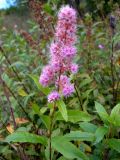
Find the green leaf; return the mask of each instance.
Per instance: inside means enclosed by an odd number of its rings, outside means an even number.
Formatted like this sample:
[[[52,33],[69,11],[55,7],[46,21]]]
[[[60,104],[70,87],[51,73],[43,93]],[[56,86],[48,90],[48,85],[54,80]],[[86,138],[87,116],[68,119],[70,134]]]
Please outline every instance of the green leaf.
[[[34,82],[39,90],[46,95],[47,95],[51,92],[50,88],[46,87],[43,87],[39,82],[39,77],[36,75],[29,75],[29,76]]]
[[[82,122],[79,124],[82,129],[86,132],[95,133],[95,132],[97,128],[97,126],[91,123],[86,122]]]
[[[90,84],[92,81],[92,79],[88,78],[86,79],[84,79],[80,84],[80,88],[82,88],[86,85]]]
[[[94,141],[95,137],[94,138],[94,134],[86,132],[76,131],[71,131],[70,133],[65,135],[64,138],[65,136],[68,140],[72,141],[73,140],[77,141],[75,140],[86,141]]]
[[[40,111],[40,107],[35,103],[32,103],[32,108],[35,113],[36,114],[40,116],[41,115]]]
[[[27,132],[28,131],[26,127],[20,127],[16,129],[16,132]]]
[[[94,143],[95,144],[99,143],[104,137],[107,133],[108,132],[108,128],[104,127],[100,127],[96,130],[95,135],[96,139]]]
[[[110,147],[110,148],[115,150],[119,152],[120,152],[120,139],[117,139],[113,138],[108,140],[108,144]]]
[[[29,143],[39,143],[45,145],[47,144],[47,139],[45,137],[36,135],[28,132],[15,132],[7,136],[5,140],[3,141],[5,142],[9,142],[7,143],[14,142]]]
[[[118,33],[114,35],[112,40],[114,44],[115,47],[119,42],[120,40],[120,34]]]
[[[52,147],[59,152],[66,158],[70,159],[81,158],[83,160],[89,160],[87,156],[74,145],[70,142],[65,139],[66,138],[62,136],[58,136],[53,138],[52,139]]]
[[[40,113],[43,114],[47,111],[48,108],[47,107],[43,107],[40,109]]]
[[[64,100],[60,100],[56,102],[56,103],[61,114],[65,121],[68,121],[67,109],[65,103],[62,101]]]
[[[18,94],[23,97],[25,97],[29,95],[24,91],[25,90],[21,88],[18,90]]]
[[[50,7],[49,3],[47,3],[43,5],[43,8],[47,13],[52,14],[53,12],[51,6]]]
[[[56,160],[69,160],[67,159],[66,158],[62,156],[63,157],[61,157]]]
[[[19,61],[15,62],[10,65],[10,68],[15,67],[19,68],[25,66],[25,64],[23,62]]]
[[[38,115],[39,115],[39,116],[46,127],[48,130],[50,127],[50,117],[46,115],[43,115],[43,113],[41,113],[40,108],[36,103],[33,103],[32,106],[33,111]],[[46,108],[45,107],[45,109],[46,109]]]
[[[40,116],[42,121],[45,125],[47,129],[50,129],[50,117],[46,115],[42,115]]]
[[[83,94],[82,98],[84,99],[89,97],[89,94],[95,89],[90,89],[88,90],[83,93]]]
[[[95,107],[100,117],[104,122],[108,122],[109,116],[106,111],[105,109],[100,103],[96,102],[95,103]]]
[[[82,121],[90,121],[94,118],[92,116],[87,113],[83,111],[77,110],[67,110],[68,116],[68,121],[74,123],[76,123]],[[63,120],[63,117],[62,117],[60,112],[57,112],[55,116],[56,118],[56,120]]]
[[[112,110],[110,115],[110,119],[111,123],[115,125],[116,126],[120,126],[120,104],[117,104]]]

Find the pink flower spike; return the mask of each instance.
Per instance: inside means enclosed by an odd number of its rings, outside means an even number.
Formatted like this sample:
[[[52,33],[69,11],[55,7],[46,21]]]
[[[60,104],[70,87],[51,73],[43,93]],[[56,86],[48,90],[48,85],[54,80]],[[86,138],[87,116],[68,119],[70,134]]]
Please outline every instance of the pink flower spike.
[[[67,97],[71,95],[74,91],[74,87],[73,84],[70,83],[70,81],[69,77],[66,76],[68,72],[69,73],[77,73],[78,67],[76,64],[73,64],[73,58],[75,57],[77,50],[75,46],[77,38],[76,33],[77,27],[76,22],[77,24],[77,15],[75,9],[67,5],[68,6],[63,6],[60,10],[58,14],[58,21],[55,29],[54,40],[51,44],[49,49],[50,51],[50,61],[49,61],[47,66],[43,68],[43,70],[39,80],[40,83],[45,87],[52,84],[54,85],[54,87],[58,89],[58,93],[57,91],[54,91],[48,95],[48,102],[50,102],[50,103],[59,99],[60,98],[59,91],[63,96]]]
[[[48,102],[51,103],[60,99],[60,96],[58,92],[56,91],[51,92],[48,96]]]

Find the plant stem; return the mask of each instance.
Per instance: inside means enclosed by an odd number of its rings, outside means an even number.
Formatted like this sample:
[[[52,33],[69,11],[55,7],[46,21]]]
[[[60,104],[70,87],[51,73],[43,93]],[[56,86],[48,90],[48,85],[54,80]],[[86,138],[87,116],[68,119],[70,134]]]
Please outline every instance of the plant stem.
[[[50,131],[49,135],[50,133],[49,138],[49,160],[52,160],[52,153],[51,155],[52,149],[51,139],[52,137],[51,138],[52,132],[52,120],[51,118],[50,127]]]
[[[52,135],[53,121],[55,111],[56,107],[56,104],[54,102],[54,107],[50,116],[50,123],[49,136],[49,160],[52,160],[52,144],[51,143]]]
[[[25,110],[21,104],[18,100],[14,93],[12,91],[2,79],[3,86],[7,88],[13,97],[17,102],[20,107],[25,114],[28,119],[32,122],[29,116],[28,115],[28,114]]]
[[[9,104],[10,111],[11,117],[13,121],[14,130],[18,129],[17,128],[17,125],[15,120],[13,108],[11,107],[11,103],[9,98],[9,94],[5,86],[4,88],[4,92],[6,97]],[[21,147],[20,146],[16,147],[19,149],[17,149],[20,159],[22,160],[26,160],[26,158],[24,157],[26,157],[23,152]]]
[[[108,151],[110,150],[106,149],[105,149],[103,157],[103,160],[109,160],[109,152]]]
[[[114,70],[114,53],[113,55],[114,49],[114,42],[112,42],[112,47],[111,60],[110,64],[111,66],[111,71],[112,83],[112,87],[113,101],[113,107],[115,103],[115,98],[116,100],[115,95],[115,83]]]

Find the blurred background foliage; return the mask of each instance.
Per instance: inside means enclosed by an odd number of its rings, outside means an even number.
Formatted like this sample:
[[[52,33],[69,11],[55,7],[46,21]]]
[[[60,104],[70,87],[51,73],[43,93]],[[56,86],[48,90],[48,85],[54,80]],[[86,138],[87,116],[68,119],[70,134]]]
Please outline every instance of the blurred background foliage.
[[[82,15],[83,17],[85,13],[88,12],[92,14],[94,18],[97,16],[105,16],[112,12],[113,11],[118,7],[119,7],[120,3],[119,0],[47,0],[49,1],[45,0],[37,0],[37,1],[50,4],[53,6],[57,4],[57,7],[60,7],[61,4],[68,4],[72,5],[77,8]],[[17,9],[21,9],[22,7],[24,8],[28,8],[28,6],[29,0],[6,0],[8,4],[9,4],[13,6],[17,6]],[[53,5],[52,4],[53,4],[55,4]]]

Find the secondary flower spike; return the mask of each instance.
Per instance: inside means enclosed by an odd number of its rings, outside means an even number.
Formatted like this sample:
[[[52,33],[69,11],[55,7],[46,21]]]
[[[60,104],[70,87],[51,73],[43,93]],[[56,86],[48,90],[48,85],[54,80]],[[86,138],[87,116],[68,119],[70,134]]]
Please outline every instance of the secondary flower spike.
[[[54,91],[48,95],[48,102],[53,102],[59,99],[60,97],[60,95],[67,97],[69,97],[74,91],[74,86],[75,85],[71,84],[69,77],[65,74],[67,73],[71,73],[73,74],[77,73],[78,69],[78,65],[72,62],[76,54],[77,50],[75,46],[76,40],[77,39],[76,34],[76,28],[77,30],[76,22],[77,20],[76,11],[68,5],[61,8],[58,14],[58,20],[55,31],[54,38],[54,42],[51,43],[50,48],[50,60],[48,65],[44,67],[40,76],[39,82],[45,87],[50,85],[54,85],[55,87],[55,91]]]

